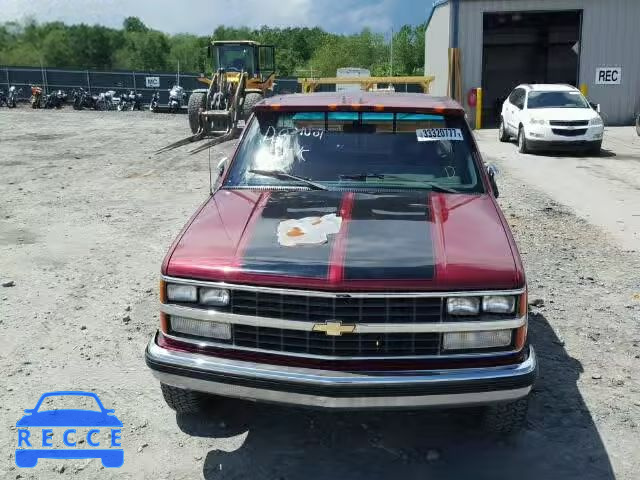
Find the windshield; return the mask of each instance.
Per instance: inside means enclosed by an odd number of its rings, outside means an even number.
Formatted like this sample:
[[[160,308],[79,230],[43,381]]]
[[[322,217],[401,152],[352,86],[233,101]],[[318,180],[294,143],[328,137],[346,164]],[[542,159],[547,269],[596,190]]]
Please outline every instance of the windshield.
[[[219,58],[219,68],[238,72],[243,70],[247,72],[252,73],[254,69],[253,66],[253,50],[245,45],[226,45],[222,46],[218,46]]]
[[[473,154],[473,145],[465,120],[461,117],[406,113],[335,112],[275,112],[258,114],[251,123],[224,185],[228,188],[283,187],[310,187],[302,181],[290,177],[296,176],[331,189],[366,188],[415,188],[435,189],[453,192],[484,192]],[[264,173],[281,172],[277,176]]]
[[[530,92],[528,96],[528,109],[554,108],[590,108],[590,105],[580,92],[574,91],[561,91],[539,92]]]

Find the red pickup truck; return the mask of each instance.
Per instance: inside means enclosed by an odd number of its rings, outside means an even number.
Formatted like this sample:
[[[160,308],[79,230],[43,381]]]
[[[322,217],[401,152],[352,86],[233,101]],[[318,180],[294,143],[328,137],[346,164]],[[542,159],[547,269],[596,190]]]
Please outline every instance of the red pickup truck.
[[[210,195],[179,234],[163,262],[160,295],[161,326],[146,348],[146,362],[160,382],[166,403],[178,412],[195,412],[216,396],[335,409],[375,409],[482,406],[484,425],[505,434],[518,430],[525,422],[529,395],[537,372],[536,356],[527,339],[527,297],[525,276],[515,242],[498,204],[494,170],[485,167],[460,105],[450,100],[421,94],[350,92],[270,97],[256,106],[232,158],[221,162]]]

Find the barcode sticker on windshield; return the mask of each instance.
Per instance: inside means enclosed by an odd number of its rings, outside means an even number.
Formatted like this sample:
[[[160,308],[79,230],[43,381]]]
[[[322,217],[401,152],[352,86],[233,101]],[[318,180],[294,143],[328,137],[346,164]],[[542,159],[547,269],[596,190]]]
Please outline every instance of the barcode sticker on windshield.
[[[436,141],[440,141],[444,140],[451,141],[463,141],[464,139],[461,129],[449,128],[430,128],[428,129],[420,129],[416,130],[417,138],[418,142]]]

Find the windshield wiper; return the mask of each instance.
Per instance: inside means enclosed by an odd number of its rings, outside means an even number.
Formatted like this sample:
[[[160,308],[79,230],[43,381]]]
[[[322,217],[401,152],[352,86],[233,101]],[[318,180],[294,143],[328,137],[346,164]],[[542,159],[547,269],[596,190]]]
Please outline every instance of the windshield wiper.
[[[365,181],[369,178],[396,180],[419,184],[425,188],[429,188],[434,191],[442,193],[460,193],[459,191],[437,183],[410,179],[401,176],[370,173],[361,173],[363,174],[347,175],[340,175],[340,180],[348,180]]]
[[[304,183],[306,185],[310,188],[314,190],[329,190],[329,188],[324,185],[317,183],[305,178],[289,174],[285,172],[278,170],[265,170],[253,169],[248,172],[258,175],[266,176],[280,180],[292,180]]]

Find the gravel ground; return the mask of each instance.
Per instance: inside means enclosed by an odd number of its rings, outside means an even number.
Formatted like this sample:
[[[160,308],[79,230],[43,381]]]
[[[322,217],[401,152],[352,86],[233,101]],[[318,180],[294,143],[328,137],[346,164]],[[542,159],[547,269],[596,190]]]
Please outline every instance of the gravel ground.
[[[0,324],[3,329],[3,348],[0,352],[0,421],[8,434],[0,437],[0,478],[298,479],[343,478],[464,479],[637,479],[640,468],[640,386],[638,368],[640,364],[640,259],[637,252],[623,250],[617,238],[575,215],[573,211],[530,185],[506,161],[500,178],[501,202],[521,249],[529,279],[530,299],[541,300],[530,316],[532,339],[540,358],[541,374],[533,395],[528,427],[516,440],[491,440],[452,413],[327,413],[227,401],[204,418],[177,417],[162,401],[159,388],[143,362],[144,347],[156,327],[158,271],[164,252],[190,214],[206,198],[208,186],[207,153],[189,157],[181,152],[154,157],[153,150],[181,137],[186,131],[186,117],[143,113],[44,111],[17,110],[0,112],[0,283],[14,282],[14,286],[0,287]],[[95,391],[123,422],[124,467],[115,471],[103,469],[98,460],[41,461],[34,470],[15,468],[16,421],[46,390],[81,389]],[[233,145],[226,144],[211,152],[212,163],[229,153]]]

